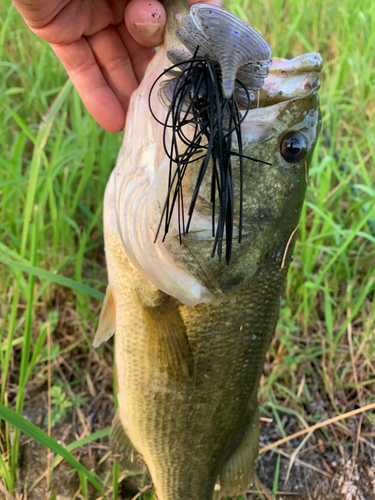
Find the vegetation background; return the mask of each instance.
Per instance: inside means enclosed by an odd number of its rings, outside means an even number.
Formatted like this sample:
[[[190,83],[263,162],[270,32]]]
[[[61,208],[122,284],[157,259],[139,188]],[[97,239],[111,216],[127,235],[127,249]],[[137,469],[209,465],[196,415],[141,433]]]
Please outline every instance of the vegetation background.
[[[118,488],[119,469],[110,456],[106,437],[116,402],[112,392],[112,343],[95,351],[91,345],[106,284],[101,215],[104,189],[123,137],[104,132],[88,115],[49,46],[33,36],[8,0],[0,1],[0,431],[0,498],[124,498],[127,491],[137,490],[138,483]],[[227,1],[225,6],[260,31],[273,48],[275,57],[292,57],[312,50],[322,53],[325,63],[320,95],[324,129],[313,161],[293,264],[289,276],[276,335],[267,359],[259,396],[263,420],[261,446],[325,420],[374,402],[375,380],[374,292],[375,288],[375,171],[373,162],[375,150],[374,120],[375,116],[375,3],[371,0],[259,0],[235,2]],[[259,481],[253,488],[263,491],[253,498],[275,498],[279,490],[289,491],[294,488],[281,480],[286,474],[278,457],[292,457],[295,469],[299,463],[298,479],[305,484],[310,498],[367,498],[375,484],[375,412],[364,412],[276,448],[271,455],[272,473],[268,493]],[[147,476],[141,478],[142,498],[152,498]],[[316,488],[302,478],[310,474],[313,466],[317,469]],[[64,457],[67,472],[57,455],[48,454],[48,448]],[[68,485],[74,492],[66,497],[58,490],[68,491]]]

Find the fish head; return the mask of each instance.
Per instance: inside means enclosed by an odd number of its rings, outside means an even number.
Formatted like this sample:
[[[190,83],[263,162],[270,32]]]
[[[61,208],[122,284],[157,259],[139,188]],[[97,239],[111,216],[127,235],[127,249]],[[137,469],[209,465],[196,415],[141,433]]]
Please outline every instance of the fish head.
[[[269,266],[288,267],[294,232],[298,224],[308,179],[308,172],[321,124],[318,91],[322,60],[319,54],[307,54],[291,60],[275,59],[260,90],[254,93],[254,99],[248,112],[242,111],[242,148],[233,133],[232,152],[242,151],[243,160],[234,154],[231,159],[233,182],[233,242],[230,263],[213,253],[218,207],[212,208],[210,163],[200,187],[188,232],[183,235],[182,213],[186,220],[199,173],[200,161],[190,162],[182,182],[183,197],[178,199],[167,230],[164,235],[165,205],[168,195],[168,179],[170,175],[170,155],[166,152],[172,143],[172,128],[163,128],[168,112],[158,97],[159,76],[168,65],[167,50],[172,45],[180,42],[169,29],[166,46],[160,48],[152,61],[140,86],[133,94],[129,108],[123,143],[112,178],[114,187],[108,190],[105,205],[111,206],[113,193],[113,208],[106,211],[116,215],[109,220],[118,233],[124,249],[133,266],[157,288],[190,306],[200,303],[219,304],[227,294],[242,284],[251,281],[256,274]],[[185,59],[186,51],[183,47],[173,55]],[[186,127],[186,137],[193,133]]]
[[[264,84],[242,123],[242,168],[240,158],[233,156],[232,162],[234,213],[232,255],[229,263],[212,254],[217,216],[213,219],[211,196],[211,174],[207,174],[201,185],[188,234],[180,238],[181,225],[176,214],[163,244],[177,266],[184,268],[217,299],[249,280],[266,266],[288,267],[290,259],[290,251],[287,258],[288,248],[293,249],[292,239],[299,220],[308,180],[308,173],[321,124],[318,90],[322,60],[319,54],[307,54],[291,60],[276,59]],[[198,178],[200,162],[192,163],[183,179],[184,206],[186,213]],[[154,229],[160,218],[160,199],[158,199],[159,210],[155,207]],[[234,139],[233,150],[238,152],[238,144]],[[241,190],[242,194],[242,215],[240,206]]]

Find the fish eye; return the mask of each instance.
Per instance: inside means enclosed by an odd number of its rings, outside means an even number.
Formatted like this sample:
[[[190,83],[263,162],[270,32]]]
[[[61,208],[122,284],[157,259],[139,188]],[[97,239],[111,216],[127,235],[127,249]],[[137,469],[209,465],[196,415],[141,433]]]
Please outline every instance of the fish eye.
[[[291,163],[297,162],[301,160],[305,156],[307,149],[307,142],[304,136],[300,133],[292,132],[285,136],[280,147],[281,153],[285,160]]]

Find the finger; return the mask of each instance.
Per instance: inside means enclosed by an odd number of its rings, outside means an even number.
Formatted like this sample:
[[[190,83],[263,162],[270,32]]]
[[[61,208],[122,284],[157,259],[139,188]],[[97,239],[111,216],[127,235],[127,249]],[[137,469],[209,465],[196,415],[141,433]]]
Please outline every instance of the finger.
[[[54,17],[58,15],[60,11],[64,6],[60,0],[40,0],[35,2],[28,0],[12,0],[13,3],[18,11],[25,20],[30,28],[38,28],[50,22]]]
[[[134,72],[129,54],[120,36],[115,27],[111,26],[87,38],[89,44],[96,60],[107,83],[120,102],[126,113],[128,106],[131,95],[138,85]]]
[[[155,48],[149,48],[142,46],[138,43],[133,38],[128,31],[124,23],[120,23],[122,24],[116,26],[116,29],[120,36],[124,45],[127,49],[132,62],[133,70],[138,83],[140,83],[145,73],[146,69],[148,65],[155,53]]]
[[[125,10],[125,23],[128,31],[133,38],[141,45],[145,47],[154,47],[162,43],[166,17],[165,9],[159,1],[155,0],[130,0]]]
[[[89,44],[84,37],[80,40],[66,45],[58,44],[50,44],[53,50],[64,66],[88,111],[93,117],[102,127],[111,132],[118,132],[124,128],[125,122],[125,112],[119,100],[109,86],[104,77],[96,61]]]

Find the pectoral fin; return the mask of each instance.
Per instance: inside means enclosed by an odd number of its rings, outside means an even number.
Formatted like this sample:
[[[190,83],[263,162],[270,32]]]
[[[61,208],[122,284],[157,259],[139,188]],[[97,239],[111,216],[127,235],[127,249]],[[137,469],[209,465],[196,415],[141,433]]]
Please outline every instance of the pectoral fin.
[[[139,474],[145,471],[146,467],[142,459],[142,456],[135,450],[124,429],[118,414],[116,414],[113,420],[109,440],[110,438],[110,445],[113,453],[119,464],[123,470]]]
[[[250,485],[253,479],[258,454],[259,440],[259,417],[258,410],[256,410],[244,437],[237,449],[221,469],[220,476],[220,489],[222,498],[231,497],[236,497],[245,491]]]
[[[148,339],[150,363],[162,372],[166,372],[171,379],[182,381],[187,379],[192,375],[193,365],[193,360],[185,326],[178,308],[174,299],[165,294],[163,301],[157,307],[150,307],[143,305],[143,316],[145,323],[145,329],[148,333]]]
[[[108,340],[115,332],[115,305],[113,296],[112,291],[108,284],[106,291],[106,293],[102,308],[100,315],[98,327],[94,338],[93,345],[95,348],[100,346],[104,342]]]

